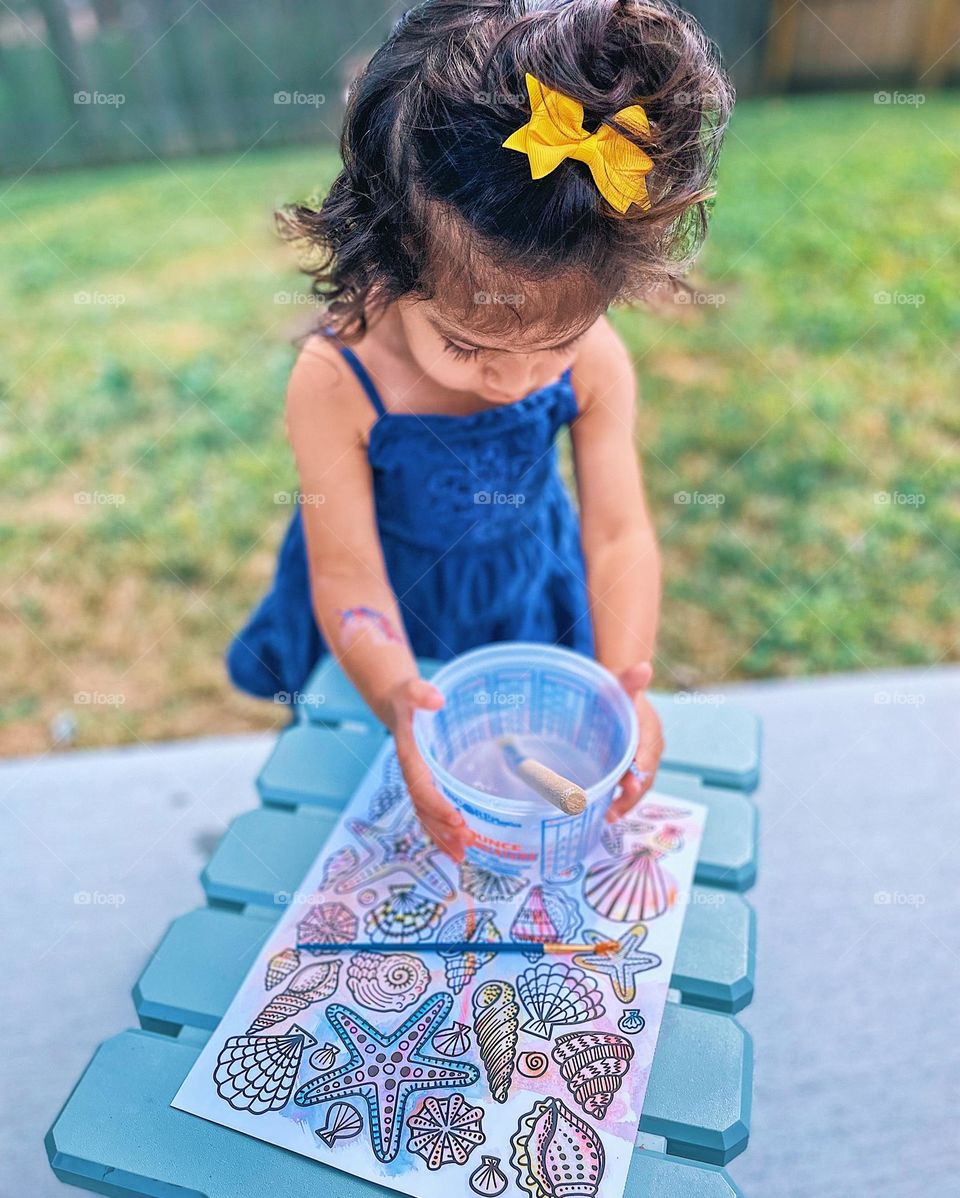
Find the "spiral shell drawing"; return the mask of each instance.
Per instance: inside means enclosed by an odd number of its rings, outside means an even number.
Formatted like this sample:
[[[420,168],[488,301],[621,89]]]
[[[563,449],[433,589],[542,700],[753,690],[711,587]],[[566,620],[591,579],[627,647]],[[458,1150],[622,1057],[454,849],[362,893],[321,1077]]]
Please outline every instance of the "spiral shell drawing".
[[[507,1178],[500,1166],[500,1158],[493,1156],[482,1156],[480,1166],[469,1176],[468,1183],[471,1190],[483,1198],[496,1198],[505,1192],[509,1183]]]
[[[600,991],[596,982],[579,969],[562,963],[542,964],[528,968],[516,978],[517,992],[530,1018],[523,1026],[523,1030],[548,1041],[552,1036],[554,1027],[574,1025],[601,1017],[605,1013]]]
[[[286,1035],[262,1036],[241,1035],[228,1038],[218,1056],[214,1079],[218,1095],[235,1109],[257,1115],[282,1109],[290,1099],[304,1051],[316,1045],[317,1041],[301,1027],[294,1025]]]
[[[537,1102],[531,1110],[521,1118],[511,1141],[513,1151],[510,1162],[516,1171],[519,1186],[532,1198],[594,1198],[598,1195],[605,1168],[605,1155],[602,1141],[595,1130],[557,1098],[549,1096]]]
[[[469,1105],[459,1093],[444,1098],[426,1097],[406,1121],[409,1134],[407,1145],[409,1151],[420,1156],[430,1170],[436,1170],[448,1163],[464,1165],[474,1149],[484,1142],[485,1138],[482,1125],[483,1107]]]
[[[346,906],[341,902],[331,901],[315,905],[297,925],[297,940],[300,945],[312,943],[348,944],[356,940],[358,931],[358,917]],[[328,955],[337,949],[319,950],[308,950],[314,956]]]
[[[272,956],[268,961],[265,976],[265,988],[269,991],[277,986],[299,966],[300,958],[298,951],[294,948],[285,948]]]
[[[437,928],[445,911],[445,905],[417,895],[413,883],[390,885],[388,897],[369,910],[364,917],[365,929],[373,942],[378,943],[393,941],[414,943],[429,939],[432,931]]]
[[[463,1055],[471,1048],[471,1038],[470,1029],[467,1025],[455,1021],[451,1026],[443,1028],[434,1034],[431,1041],[433,1048],[442,1055],[455,1058]]]
[[[284,992],[274,997],[260,1013],[248,1029],[248,1033],[257,1032],[284,1021],[312,1004],[330,996],[337,988],[340,966],[340,960],[308,965],[294,975]]]
[[[603,1119],[615,1094],[620,1088],[634,1055],[633,1046],[622,1037],[612,1033],[580,1032],[559,1036],[551,1052],[573,1097],[586,1113],[599,1120]]]
[[[549,1059],[545,1053],[537,1050],[521,1053],[517,1062],[517,1070],[523,1077],[534,1078],[542,1076],[547,1070],[549,1066]]]
[[[620,856],[598,862],[588,870],[583,882],[583,897],[590,906],[601,915],[612,920],[632,923],[654,919],[664,914],[676,902],[677,890],[675,882],[659,865],[660,851],[644,845]]]
[[[460,889],[480,902],[510,902],[527,884],[522,878],[511,875],[497,873],[468,862],[461,865],[460,878]]]
[[[493,911],[480,908],[469,908],[452,916],[440,929],[437,936],[439,942],[477,944],[477,949],[464,952],[441,951],[439,955],[443,958],[447,983],[453,994],[459,994],[482,966],[494,958],[494,952],[481,950],[483,943],[500,943],[501,936],[493,921]]]
[[[420,999],[430,982],[430,975],[425,965],[411,954],[386,954],[378,952],[358,952],[350,960],[346,968],[345,979],[347,987],[354,998],[360,1005],[376,1011],[403,1011]]]
[[[478,1051],[484,1066],[492,1098],[499,1103],[506,1103],[514,1069],[514,1056],[518,1040],[519,1011],[513,986],[505,981],[493,981],[477,988],[473,995],[474,1030],[477,1038]]]
[[[527,941],[537,944],[560,942],[572,939],[583,924],[578,902],[558,888],[535,884],[530,890],[517,913],[510,930],[511,939],[518,941]]]
[[[363,1119],[360,1113],[349,1103],[335,1103],[328,1110],[324,1127],[316,1131],[316,1135],[329,1147],[333,1146],[337,1141],[351,1139],[359,1134],[363,1126]]]

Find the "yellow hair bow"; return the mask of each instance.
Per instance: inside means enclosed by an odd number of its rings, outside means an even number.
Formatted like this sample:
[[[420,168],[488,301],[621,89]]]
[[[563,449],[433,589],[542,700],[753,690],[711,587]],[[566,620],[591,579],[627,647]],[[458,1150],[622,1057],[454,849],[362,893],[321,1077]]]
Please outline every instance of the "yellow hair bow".
[[[531,106],[531,119],[502,143],[503,147],[528,154],[532,179],[542,179],[567,158],[587,163],[599,192],[622,214],[634,202],[646,209],[651,207],[644,176],[653,168],[653,161],[647,154],[615,129],[603,124],[595,133],[588,133],[583,127],[584,111],[581,103],[551,88],[527,72],[525,78]],[[615,115],[618,121],[639,134],[650,135],[649,122],[644,108],[637,103],[621,110]]]

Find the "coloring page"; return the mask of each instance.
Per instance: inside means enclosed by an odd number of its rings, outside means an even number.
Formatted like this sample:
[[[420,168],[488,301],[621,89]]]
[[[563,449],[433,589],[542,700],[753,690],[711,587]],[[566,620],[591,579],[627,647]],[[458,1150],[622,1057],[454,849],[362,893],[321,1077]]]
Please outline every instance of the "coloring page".
[[[626,818],[606,827],[591,859],[551,871],[549,881],[494,873],[468,862],[460,869],[430,843],[416,821],[389,738],[173,1101],[172,1106],[418,1198],[512,1194],[534,1198],[621,1198],[625,1184],[706,814],[701,805],[651,792]],[[561,955],[490,951],[496,942],[575,943],[581,950]],[[410,951],[431,941],[460,944],[459,951]],[[620,942],[615,952],[592,951],[609,938]],[[338,951],[309,945],[375,945]]]

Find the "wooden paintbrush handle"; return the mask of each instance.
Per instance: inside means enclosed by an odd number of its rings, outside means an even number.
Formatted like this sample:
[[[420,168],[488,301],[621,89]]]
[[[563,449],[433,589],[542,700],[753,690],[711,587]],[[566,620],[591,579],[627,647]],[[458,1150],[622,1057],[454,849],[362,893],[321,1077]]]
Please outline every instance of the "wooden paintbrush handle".
[[[586,795],[583,789],[558,774],[537,760],[530,758],[522,758],[515,767],[517,774],[543,798],[565,814],[573,816],[581,814],[586,806]]]

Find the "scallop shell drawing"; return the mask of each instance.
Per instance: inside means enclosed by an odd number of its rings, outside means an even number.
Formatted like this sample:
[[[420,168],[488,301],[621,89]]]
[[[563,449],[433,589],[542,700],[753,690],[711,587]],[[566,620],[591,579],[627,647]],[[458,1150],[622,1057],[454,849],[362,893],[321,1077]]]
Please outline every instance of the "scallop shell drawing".
[[[274,997],[260,1013],[247,1030],[250,1034],[284,1021],[312,1004],[330,996],[337,988],[340,966],[340,960],[334,960],[307,966],[296,973],[284,992]]]
[[[482,1156],[480,1166],[469,1176],[468,1183],[471,1190],[483,1198],[496,1198],[505,1192],[509,1183],[507,1178],[500,1166],[500,1158],[493,1156]]]
[[[410,954],[388,954],[377,952],[358,952],[349,960],[345,975],[347,988],[358,1003],[370,1009],[380,1011],[403,1011],[420,999],[430,982],[430,974],[423,962]]]
[[[332,901],[315,905],[297,925],[297,939],[299,944],[316,943],[347,944],[356,940],[359,925],[357,916],[343,903]],[[308,950],[314,956],[326,955],[338,950]]]
[[[340,1048],[331,1042],[327,1042],[311,1054],[309,1061],[311,1067],[319,1071],[326,1071],[330,1069],[340,1052]]]
[[[349,1103],[335,1103],[328,1110],[324,1127],[316,1131],[316,1135],[329,1147],[333,1146],[337,1141],[351,1139],[359,1134],[363,1126],[363,1119],[360,1113]]]
[[[633,1046],[621,1036],[612,1033],[580,1032],[559,1036],[552,1050],[553,1059],[557,1064],[570,1092],[578,1104],[586,1113],[599,1120],[603,1119],[615,1094],[620,1088],[634,1055]]]
[[[513,940],[538,944],[567,941],[573,938],[582,925],[582,918],[579,904],[571,897],[559,889],[542,885],[536,885],[531,888],[511,925],[510,934]]]
[[[527,969],[516,978],[517,992],[530,1018],[522,1029],[544,1039],[551,1039],[555,1026],[569,1026],[599,1018],[605,1013],[599,986],[580,969],[560,963],[538,965]]]
[[[522,878],[506,874],[500,874],[468,862],[461,867],[460,884],[462,890],[480,902],[510,902],[527,884]]]
[[[235,1109],[257,1115],[282,1109],[290,1099],[304,1051],[316,1045],[317,1041],[301,1027],[294,1025],[286,1035],[262,1036],[241,1035],[228,1038],[218,1056],[214,1079],[219,1096]]]
[[[653,845],[666,853],[681,851],[684,843],[683,829],[677,825],[667,823],[661,828],[652,839]]]
[[[388,897],[367,912],[364,918],[365,929],[373,942],[380,943],[391,941],[414,943],[429,939],[432,931],[437,928],[445,911],[444,904],[419,896],[412,883],[390,885]]]
[[[547,1097],[536,1103],[532,1110],[522,1116],[511,1140],[513,1151],[510,1161],[517,1174],[518,1184],[532,1198],[597,1198],[605,1168],[605,1155],[602,1141],[595,1130],[557,1098]]]
[[[406,1121],[409,1134],[407,1147],[410,1152],[419,1155],[430,1170],[436,1170],[448,1163],[464,1165],[474,1149],[484,1142],[485,1138],[482,1125],[483,1107],[469,1105],[460,1094],[442,1098],[432,1096],[426,1097]]]
[[[443,959],[447,983],[453,994],[459,994],[482,966],[492,960],[495,955],[493,951],[482,951],[483,943],[500,943],[501,936],[493,921],[493,911],[480,908],[469,908],[452,916],[441,928],[437,936],[438,942],[448,942],[477,944],[477,948],[463,953],[444,951],[439,954]]]
[[[443,1056],[452,1057],[458,1057],[463,1055],[471,1048],[471,1034],[470,1029],[467,1025],[455,1021],[451,1026],[443,1028],[434,1034],[431,1042],[434,1049]]]
[[[645,1019],[638,1009],[633,1008],[625,1010],[618,1021],[618,1025],[619,1030],[632,1035],[638,1034],[645,1028]]]
[[[598,914],[615,921],[632,923],[654,919],[664,914],[676,902],[677,890],[675,882],[659,865],[660,851],[644,845],[618,857],[596,863],[587,871],[583,886],[583,898]]]
[[[285,948],[272,956],[268,962],[265,975],[265,987],[268,991],[275,988],[299,966],[300,958],[298,951],[294,948]]]

